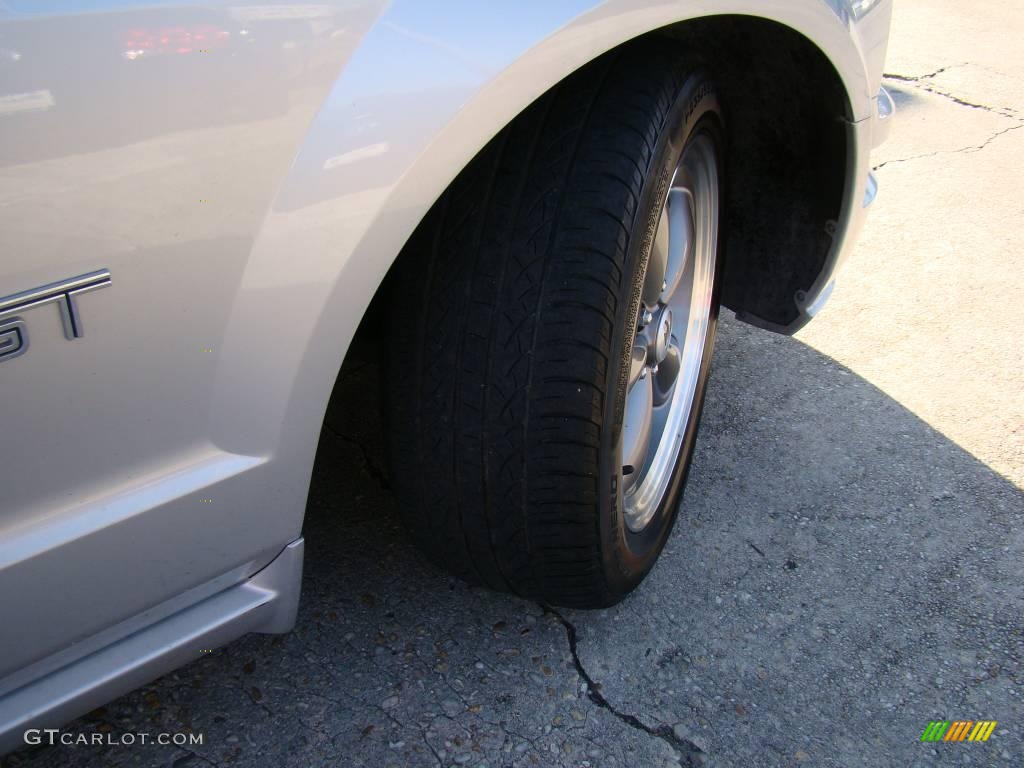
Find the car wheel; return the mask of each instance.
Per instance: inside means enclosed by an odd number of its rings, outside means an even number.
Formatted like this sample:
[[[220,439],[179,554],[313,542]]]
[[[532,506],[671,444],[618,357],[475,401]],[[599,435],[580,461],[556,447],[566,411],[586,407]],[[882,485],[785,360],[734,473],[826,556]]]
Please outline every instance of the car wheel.
[[[723,141],[722,116],[713,84],[671,41],[644,41],[625,46],[588,65],[543,96],[495,138],[455,180],[412,237],[395,278],[387,370],[392,474],[403,514],[417,541],[432,558],[459,576],[491,587],[571,608],[614,605],[641,582],[664,546],[679,508],[708,376],[718,312]]]

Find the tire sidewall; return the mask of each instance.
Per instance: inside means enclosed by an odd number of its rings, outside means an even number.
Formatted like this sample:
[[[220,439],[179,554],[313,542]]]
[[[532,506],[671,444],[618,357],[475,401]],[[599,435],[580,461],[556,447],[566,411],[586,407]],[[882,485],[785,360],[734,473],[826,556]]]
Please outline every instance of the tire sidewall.
[[[644,182],[639,210],[627,255],[628,301],[621,302],[613,338],[613,359],[619,363],[609,372],[608,391],[615,394],[606,404],[605,423],[612,425],[602,433],[602,488],[608,489],[602,501],[600,528],[603,564],[610,591],[607,602],[615,603],[635,587],[652,568],[670,533],[678,510],[696,439],[712,355],[718,316],[724,246],[722,236],[724,174],[722,166],[724,151],[723,117],[717,94],[710,80],[703,72],[696,71],[687,77],[668,113],[655,147],[651,169]],[[707,133],[715,144],[719,181],[719,232],[710,318],[691,413],[667,490],[653,518],[641,532],[632,533],[624,523],[621,444],[628,374],[633,334],[638,319],[643,280],[654,234],[673,173],[687,143],[700,133]]]

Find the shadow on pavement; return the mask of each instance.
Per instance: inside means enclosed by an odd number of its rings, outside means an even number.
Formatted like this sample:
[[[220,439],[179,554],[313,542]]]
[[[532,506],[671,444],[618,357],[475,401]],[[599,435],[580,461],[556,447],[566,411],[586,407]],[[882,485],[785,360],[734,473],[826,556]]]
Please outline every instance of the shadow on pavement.
[[[704,423],[682,515],[661,563],[637,593],[613,610],[563,613],[578,638],[578,660],[619,717],[588,699],[568,645],[566,625],[528,601],[471,588],[438,572],[420,557],[397,522],[382,465],[374,368],[354,366],[346,375],[323,434],[308,507],[304,596],[297,629],[289,635],[248,637],[83,718],[68,730],[147,731],[193,729],[206,739],[194,752],[159,746],[50,748],[14,755],[12,765],[484,765],[649,766],[707,762],[713,765],[859,765],[1006,764],[1021,753],[1022,579],[1024,494],[870,384],[796,339],[776,337],[724,319]],[[1001,723],[987,744],[925,744],[918,737],[931,719],[995,719]],[[678,751],[687,742],[704,751],[696,757]],[[633,715],[647,730],[623,721]]]

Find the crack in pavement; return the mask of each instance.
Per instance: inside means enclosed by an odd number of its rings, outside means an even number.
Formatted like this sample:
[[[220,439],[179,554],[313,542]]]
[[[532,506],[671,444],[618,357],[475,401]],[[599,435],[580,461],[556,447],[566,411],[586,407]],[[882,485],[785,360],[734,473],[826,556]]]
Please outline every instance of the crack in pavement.
[[[967,153],[981,151],[997,138],[1006,133],[1024,127],[1024,121],[1012,107],[997,107],[967,100],[935,86],[927,82],[942,73],[954,68],[966,66],[968,62],[962,63],[941,67],[932,72],[916,76],[893,73],[884,73],[883,77],[887,79],[907,83],[916,89],[942,97],[960,106],[990,112],[1016,121],[1018,124],[993,133],[980,144],[968,146],[953,150],[939,150],[903,158],[897,158],[885,161],[873,167],[875,171],[889,165],[946,154]]]
[[[895,73],[883,73],[884,78],[910,84],[914,88],[942,97],[960,106],[989,112],[1020,121],[1021,120],[1016,109],[1004,106],[998,107],[970,101],[926,82],[924,82],[948,70],[956,67],[965,66],[967,62],[943,67],[928,74],[917,76],[912,76]]]
[[[957,64],[944,66],[939,68],[932,72],[922,75],[914,76],[895,73],[884,73],[882,77],[907,82],[919,82],[925,80],[931,79],[944,72],[959,67],[966,66],[969,62],[962,62]]]
[[[672,728],[665,724],[653,727],[641,721],[637,716],[622,712],[604,697],[583,664],[579,656],[577,631],[574,625],[557,610],[543,603],[537,603],[544,613],[554,616],[565,629],[571,655],[577,674],[587,687],[587,695],[591,702],[600,708],[606,710],[622,722],[630,727],[662,740],[668,744],[679,757],[682,765],[688,768],[698,768],[706,765],[705,753],[693,741],[678,737]]]
[[[387,472],[381,467],[376,462],[370,454],[362,440],[340,432],[325,421],[324,426],[330,433],[340,440],[356,447],[359,451],[366,471],[382,490],[390,490],[390,485]]]
[[[1024,128],[1024,121],[1019,124],[1003,129],[993,134],[980,144],[974,145],[953,150],[938,150],[933,152],[916,155],[905,158],[897,158],[885,161],[873,167],[872,170],[879,170],[887,165],[908,162],[914,160],[937,156],[947,154],[970,153],[981,151],[1001,135]]]

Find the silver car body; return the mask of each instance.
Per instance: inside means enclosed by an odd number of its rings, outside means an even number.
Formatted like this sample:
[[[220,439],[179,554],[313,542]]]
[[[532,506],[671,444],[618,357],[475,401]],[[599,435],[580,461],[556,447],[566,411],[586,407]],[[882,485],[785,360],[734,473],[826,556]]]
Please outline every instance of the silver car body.
[[[842,79],[851,108],[847,181],[835,256],[806,301],[811,315],[831,288],[831,273],[860,226],[869,185],[868,151],[882,138],[889,106],[880,87],[891,0],[564,0],[537,2],[334,0],[272,3],[8,0],[0,3],[0,722],[0,753],[18,744],[25,727],[58,724],[248,631],[286,631],[294,621],[301,571],[303,510],[326,403],[355,329],[386,272],[425,212],[478,150],[531,101],[582,64],[639,34],[686,19],[725,13],[767,17],[796,30],[824,52]]]

